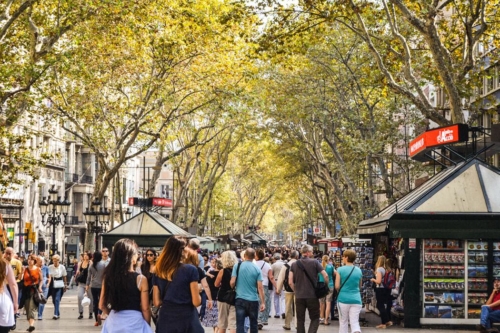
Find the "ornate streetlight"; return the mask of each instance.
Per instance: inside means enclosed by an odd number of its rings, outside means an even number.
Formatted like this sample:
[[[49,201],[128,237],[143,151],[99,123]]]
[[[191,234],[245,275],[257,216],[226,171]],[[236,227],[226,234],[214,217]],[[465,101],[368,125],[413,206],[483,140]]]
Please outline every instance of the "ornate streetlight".
[[[71,204],[66,197],[62,200],[54,186],[48,191],[49,195],[47,200],[47,197],[43,197],[39,204],[42,220],[42,224],[45,226],[49,225],[52,226],[52,233],[51,256],[56,253],[56,249],[55,234],[56,226],[60,225],[63,226],[65,225],[68,213],[69,207]],[[46,220],[45,217],[46,215],[48,215]]]
[[[83,214],[85,218],[87,226],[88,233],[94,233],[95,237],[96,246],[95,251],[99,250],[99,234],[107,231],[107,228],[109,224],[110,212],[106,205],[106,199],[103,205],[97,198],[91,203],[91,207],[87,207],[85,212]]]

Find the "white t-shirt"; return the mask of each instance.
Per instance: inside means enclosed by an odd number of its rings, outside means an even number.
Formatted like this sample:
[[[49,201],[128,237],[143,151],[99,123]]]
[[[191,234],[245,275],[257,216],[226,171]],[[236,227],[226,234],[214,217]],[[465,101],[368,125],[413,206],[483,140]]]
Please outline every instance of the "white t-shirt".
[[[262,260],[259,260],[254,263],[261,271],[263,280],[262,284],[264,285],[262,286],[267,286],[269,285],[269,281],[268,274],[271,267],[269,264]]]
[[[383,287],[383,282],[385,274],[385,269],[383,267],[379,267],[378,269],[377,267],[376,273],[381,273],[382,279],[380,284],[377,284],[377,288],[383,288],[384,286]],[[377,277],[378,276],[375,276],[375,280]]]
[[[67,273],[64,265],[59,264],[58,268],[53,265],[50,265],[49,268],[49,275],[53,278],[61,278],[67,275]]]

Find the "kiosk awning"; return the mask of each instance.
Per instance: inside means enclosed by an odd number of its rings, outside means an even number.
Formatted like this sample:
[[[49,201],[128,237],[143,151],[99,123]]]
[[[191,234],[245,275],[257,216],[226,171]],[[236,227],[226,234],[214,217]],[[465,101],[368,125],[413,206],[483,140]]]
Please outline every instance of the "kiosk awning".
[[[495,226],[490,224],[494,220],[500,221],[500,171],[478,159],[472,159],[447,168],[416,189],[409,193],[399,200],[383,209],[376,217],[359,222],[357,234],[374,234],[384,232],[388,229],[392,237],[414,237],[418,238],[441,237],[457,237],[461,238],[476,237],[483,238],[487,236],[500,235],[500,222]]]
[[[457,238],[461,239],[474,238],[490,239],[495,238],[500,238],[500,224],[499,215],[494,213],[450,213],[442,214],[420,213],[401,213],[393,216],[390,222],[389,233],[391,238],[396,238],[400,237],[407,238]]]

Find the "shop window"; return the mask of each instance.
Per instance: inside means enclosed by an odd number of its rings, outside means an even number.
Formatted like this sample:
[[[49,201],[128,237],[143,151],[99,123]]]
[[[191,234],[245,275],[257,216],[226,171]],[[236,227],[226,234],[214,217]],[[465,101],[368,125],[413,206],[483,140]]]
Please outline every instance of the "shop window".
[[[424,239],[423,244],[423,262],[422,266],[423,284],[423,322],[435,321],[434,323],[443,319],[476,319],[480,317],[481,307],[488,299],[488,287],[492,285],[492,279],[500,276],[500,243],[491,241],[447,239]],[[488,252],[493,256],[489,257]]]

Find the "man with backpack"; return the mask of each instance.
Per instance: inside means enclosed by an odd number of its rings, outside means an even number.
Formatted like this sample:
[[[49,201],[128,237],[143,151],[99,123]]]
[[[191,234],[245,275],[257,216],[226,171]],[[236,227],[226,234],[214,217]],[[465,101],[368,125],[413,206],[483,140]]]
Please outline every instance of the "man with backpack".
[[[297,260],[299,255],[298,251],[291,251],[288,263],[284,264],[278,276],[276,292],[284,292],[285,298],[285,324],[282,328],[286,330],[291,330],[291,324],[294,317],[295,292],[291,288],[288,282],[290,269],[292,264]]]

